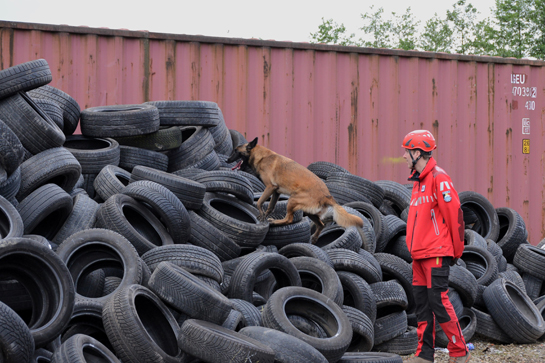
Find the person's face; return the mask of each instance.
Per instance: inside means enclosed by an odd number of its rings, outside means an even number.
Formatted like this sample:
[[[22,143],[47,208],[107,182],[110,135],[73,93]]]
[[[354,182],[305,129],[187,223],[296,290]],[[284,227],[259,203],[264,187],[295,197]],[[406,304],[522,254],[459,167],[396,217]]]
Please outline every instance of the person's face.
[[[412,166],[412,160],[410,154],[411,152],[414,159],[415,159],[420,155],[420,151],[416,150],[412,150],[404,148],[404,151],[403,158],[406,160],[408,168],[410,169],[414,168]]]

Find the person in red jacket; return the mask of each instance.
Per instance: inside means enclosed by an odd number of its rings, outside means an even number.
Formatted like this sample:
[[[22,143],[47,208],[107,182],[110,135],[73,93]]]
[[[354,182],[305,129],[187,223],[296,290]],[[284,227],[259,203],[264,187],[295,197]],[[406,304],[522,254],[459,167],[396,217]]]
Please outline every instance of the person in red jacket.
[[[468,363],[470,358],[458,319],[447,294],[449,270],[461,256],[464,249],[464,222],[459,198],[449,175],[438,166],[431,155],[436,146],[434,136],[427,130],[416,130],[406,134],[402,145],[405,151],[403,156],[412,172],[408,180],[414,182],[407,222],[406,241],[413,260],[413,290],[416,307],[418,343],[418,347],[414,357],[407,361],[411,363],[426,363],[434,361],[435,324],[436,320],[449,339],[448,347],[450,358],[449,363]]]

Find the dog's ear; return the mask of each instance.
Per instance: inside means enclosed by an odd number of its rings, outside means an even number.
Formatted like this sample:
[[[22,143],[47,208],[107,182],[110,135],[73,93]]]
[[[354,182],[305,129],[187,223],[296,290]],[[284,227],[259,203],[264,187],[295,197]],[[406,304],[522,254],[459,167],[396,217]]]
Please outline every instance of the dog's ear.
[[[257,143],[258,139],[258,137],[255,137],[254,140],[253,140],[249,143],[248,143],[247,147],[247,151],[249,151],[255,147]]]

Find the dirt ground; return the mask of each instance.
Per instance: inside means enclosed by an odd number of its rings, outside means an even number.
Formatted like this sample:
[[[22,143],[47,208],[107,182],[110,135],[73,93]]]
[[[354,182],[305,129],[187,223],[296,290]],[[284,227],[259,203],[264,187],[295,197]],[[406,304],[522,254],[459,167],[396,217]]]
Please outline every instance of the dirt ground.
[[[472,356],[470,363],[545,363],[545,342],[539,341],[533,344],[498,344],[479,336],[473,338],[470,342],[474,344],[475,349],[470,352]],[[448,353],[436,350],[435,359],[435,363],[448,363]],[[404,361],[409,359],[412,356],[403,356]]]

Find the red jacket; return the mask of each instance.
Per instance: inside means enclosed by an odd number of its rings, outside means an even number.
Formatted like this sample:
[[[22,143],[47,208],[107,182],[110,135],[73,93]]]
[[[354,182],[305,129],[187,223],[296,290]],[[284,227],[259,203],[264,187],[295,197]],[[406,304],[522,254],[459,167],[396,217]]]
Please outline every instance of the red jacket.
[[[464,249],[464,223],[459,198],[450,178],[443,169],[437,166],[435,159],[431,158],[420,175],[415,170],[409,180],[415,180],[412,192],[411,201],[407,223],[406,242],[413,259],[422,259],[432,257],[448,256],[460,258]]]

